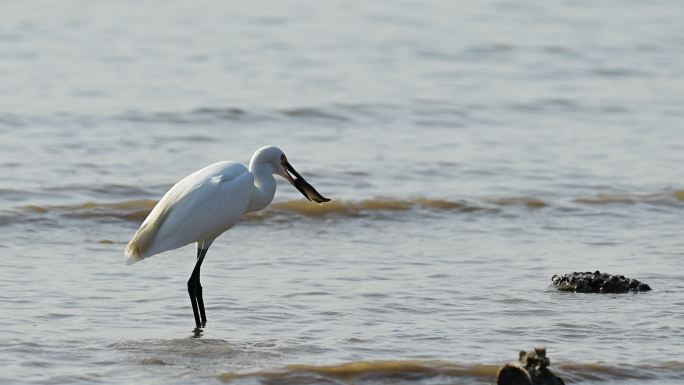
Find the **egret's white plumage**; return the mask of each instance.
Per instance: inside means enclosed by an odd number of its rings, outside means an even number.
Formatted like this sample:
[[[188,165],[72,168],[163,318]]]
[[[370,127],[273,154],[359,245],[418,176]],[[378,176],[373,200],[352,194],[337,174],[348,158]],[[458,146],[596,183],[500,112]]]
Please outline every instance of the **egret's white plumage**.
[[[173,186],[156,205],[127,245],[125,251],[128,258],[127,263],[132,264],[150,256],[195,242],[204,242],[208,247],[215,238],[235,225],[245,213],[263,209],[272,201],[276,188],[276,182],[273,175],[278,174],[289,180],[309,199],[321,203],[327,201],[309,185],[292,169],[295,179],[288,173],[285,165],[289,166],[282,150],[274,146],[266,146],[256,151],[251,160],[249,169],[242,164],[230,161],[219,162],[206,167],[187,176]]]
[[[150,256],[197,242],[197,262],[188,283],[188,287],[197,326],[204,325],[206,319],[199,276],[199,269],[209,247],[215,238],[235,225],[245,213],[260,210],[269,205],[273,199],[276,189],[274,174],[280,175],[288,180],[309,200],[319,203],[330,201],[321,195],[299,175],[289,163],[282,150],[274,146],[266,146],[256,151],[250,162],[249,169],[241,164],[229,161],[215,163],[189,175],[174,185],[155,206],[125,248],[125,253],[128,257],[127,263],[132,264]]]
[[[211,242],[219,235],[234,226],[246,211],[254,189],[254,177],[246,167],[236,162],[224,161],[206,167],[187,176],[172,187],[163,197],[154,208],[126,247],[127,263],[131,264],[153,255],[187,245],[194,242],[203,241]]]

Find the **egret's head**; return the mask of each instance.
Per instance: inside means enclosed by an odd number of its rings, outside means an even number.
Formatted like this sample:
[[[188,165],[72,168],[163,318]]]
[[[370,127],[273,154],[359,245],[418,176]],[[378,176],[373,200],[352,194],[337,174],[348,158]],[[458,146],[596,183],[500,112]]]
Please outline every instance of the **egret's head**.
[[[290,163],[282,150],[275,146],[267,146],[257,150],[250,164],[250,170],[253,170],[257,163],[267,164],[273,168],[273,173],[281,176],[287,180],[305,196],[309,200],[318,203],[323,203],[331,200],[324,197],[319,193],[296,171]]]
[[[280,158],[284,155],[283,151],[279,148],[275,146],[266,146],[257,150],[254,154],[251,161],[250,165],[250,169],[258,165],[262,166],[269,166],[276,170],[280,167]],[[273,173],[277,173],[274,170]]]

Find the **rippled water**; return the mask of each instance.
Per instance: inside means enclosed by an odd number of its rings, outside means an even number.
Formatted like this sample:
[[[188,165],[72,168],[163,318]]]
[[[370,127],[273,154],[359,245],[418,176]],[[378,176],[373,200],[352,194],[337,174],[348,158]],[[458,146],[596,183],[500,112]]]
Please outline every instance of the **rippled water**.
[[[0,6],[0,210],[0,300],[0,382],[43,384],[333,383],[492,384],[498,366],[517,357],[517,351],[545,343],[554,367],[571,383],[678,384],[684,381],[684,236],[684,37],[678,1],[531,2],[435,1],[376,4],[361,2],[149,2],[59,1],[37,4],[9,0]],[[220,160],[248,161],[254,149],[275,143],[318,190],[335,201],[323,207],[309,204],[289,185],[282,183],[271,208],[249,217],[213,244],[201,271],[209,322],[201,338],[195,338],[186,285],[195,258],[190,246],[126,267],[122,249],[154,204],[172,184],[194,170]],[[654,291],[627,295],[583,295],[558,292],[549,287],[551,275],[580,270],[616,272],[647,282]]]

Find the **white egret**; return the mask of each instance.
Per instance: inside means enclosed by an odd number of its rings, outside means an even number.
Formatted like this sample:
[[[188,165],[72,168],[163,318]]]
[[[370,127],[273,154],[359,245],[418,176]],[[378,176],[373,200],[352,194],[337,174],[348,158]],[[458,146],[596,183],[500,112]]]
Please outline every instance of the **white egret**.
[[[282,150],[274,146],[267,146],[261,148],[254,153],[248,168],[238,162],[224,161],[210,165],[187,176],[173,186],[155,206],[125,248],[125,253],[128,257],[127,264],[132,264],[151,256],[192,243],[197,242],[197,260],[187,285],[197,328],[206,325],[206,318],[200,281],[200,268],[209,247],[217,237],[234,226],[245,213],[261,210],[268,206],[273,199],[276,189],[274,174],[282,176],[292,184],[309,200],[318,203],[330,201],[320,194],[291,166]]]

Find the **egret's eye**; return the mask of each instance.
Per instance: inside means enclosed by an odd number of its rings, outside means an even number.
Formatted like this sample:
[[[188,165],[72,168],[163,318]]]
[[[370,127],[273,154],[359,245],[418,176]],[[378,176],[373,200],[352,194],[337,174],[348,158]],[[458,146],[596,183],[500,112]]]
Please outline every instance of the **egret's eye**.
[[[285,154],[282,154],[280,158],[281,158],[281,163],[285,163],[286,161],[286,159]]]

